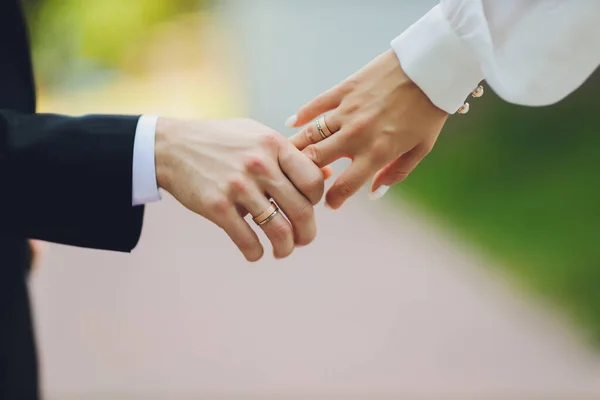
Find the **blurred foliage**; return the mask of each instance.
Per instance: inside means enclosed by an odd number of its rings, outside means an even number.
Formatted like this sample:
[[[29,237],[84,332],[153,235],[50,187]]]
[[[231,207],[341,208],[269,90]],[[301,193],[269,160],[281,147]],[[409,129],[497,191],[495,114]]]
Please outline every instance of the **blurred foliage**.
[[[116,68],[132,43],[141,43],[144,37],[153,26],[178,14],[197,9],[208,1],[196,0],[24,0],[29,25],[37,75],[44,84],[51,85],[61,81],[81,68]]]
[[[466,116],[451,117],[432,154],[423,162],[406,182],[396,188],[396,193],[433,212],[446,222],[448,226],[496,257],[528,286],[551,299],[590,330],[595,340],[600,343],[600,158],[600,122],[598,118],[600,77],[599,72],[569,98],[553,106],[541,108],[521,107],[504,103],[489,91],[482,99],[471,101],[471,112]]]

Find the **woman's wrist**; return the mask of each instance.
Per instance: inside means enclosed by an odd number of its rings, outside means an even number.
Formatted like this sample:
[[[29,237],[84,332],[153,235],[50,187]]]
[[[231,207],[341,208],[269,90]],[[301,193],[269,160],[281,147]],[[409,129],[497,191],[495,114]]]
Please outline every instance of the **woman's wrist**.
[[[381,73],[390,75],[390,86],[402,90],[408,90],[414,93],[416,97],[422,99],[426,104],[430,104],[432,109],[434,109],[445,115],[448,115],[448,113],[433,103],[429,97],[411,78],[404,70],[393,49],[390,49],[381,56],[385,58],[385,63],[381,64],[388,66]]]
[[[427,14],[392,41],[391,45],[399,60],[405,73],[422,90],[432,103],[449,114],[453,114],[462,106],[465,99],[480,83],[484,79],[476,55],[467,43],[457,36],[444,15],[440,6],[436,6]]]

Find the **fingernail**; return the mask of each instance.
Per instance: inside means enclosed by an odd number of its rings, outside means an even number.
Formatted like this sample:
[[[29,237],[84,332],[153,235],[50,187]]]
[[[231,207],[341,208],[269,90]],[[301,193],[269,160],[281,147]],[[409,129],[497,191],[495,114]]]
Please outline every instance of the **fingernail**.
[[[324,203],[324,207],[328,209],[329,210],[333,210],[333,209],[326,200]]]
[[[389,189],[389,186],[383,185],[379,186],[375,191],[369,193],[369,199],[372,200],[377,200],[381,198],[386,194]]]
[[[288,128],[293,128],[295,124],[297,121],[297,115],[293,115],[287,119],[285,123],[285,126]]]

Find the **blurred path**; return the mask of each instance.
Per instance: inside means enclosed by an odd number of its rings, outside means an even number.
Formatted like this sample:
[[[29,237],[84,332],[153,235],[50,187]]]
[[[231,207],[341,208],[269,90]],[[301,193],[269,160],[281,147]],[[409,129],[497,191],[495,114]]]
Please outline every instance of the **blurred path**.
[[[509,287],[482,272],[486,267],[456,251],[454,246],[413,218],[408,211],[390,212],[384,204],[353,202],[338,214],[319,208],[320,237],[313,246],[298,250],[291,259],[276,263],[269,258],[255,266],[244,262],[224,235],[208,223],[193,216],[169,199],[149,208],[141,244],[131,256],[53,246],[33,282],[46,390],[49,399],[130,399],[267,398],[362,399],[401,398],[402,394],[424,398],[548,398],[579,398],[600,396],[598,359],[592,357],[561,324],[511,291]]]

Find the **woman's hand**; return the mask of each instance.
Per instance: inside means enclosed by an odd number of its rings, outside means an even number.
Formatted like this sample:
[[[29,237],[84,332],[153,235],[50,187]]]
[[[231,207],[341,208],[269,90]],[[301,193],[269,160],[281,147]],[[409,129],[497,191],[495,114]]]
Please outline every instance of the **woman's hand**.
[[[186,207],[210,220],[225,230],[249,261],[256,261],[262,257],[263,249],[256,234],[242,217],[249,213],[266,223],[260,225],[271,241],[275,257],[280,258],[288,256],[296,245],[306,245],[315,238],[316,228],[313,207],[321,198],[324,190],[324,180],[322,171],[298,150],[282,135],[255,121],[243,119],[204,121],[182,121],[160,118],[157,125],[155,147],[158,185],[170,193]],[[268,198],[273,198],[287,217],[274,211]]]
[[[405,75],[393,50],[389,50],[378,57],[363,69],[336,86],[318,96],[300,109],[296,115],[287,120],[286,126],[291,127],[303,126],[324,113],[331,111],[321,122],[324,133],[320,132],[316,123],[311,123],[291,138],[291,142],[321,168],[340,158],[347,157],[352,159],[352,163],[335,182],[326,195],[326,204],[336,210],[375,174],[371,189],[375,199],[384,195],[390,185],[402,181],[432,149],[447,118],[448,114],[433,105],[424,93]]]

